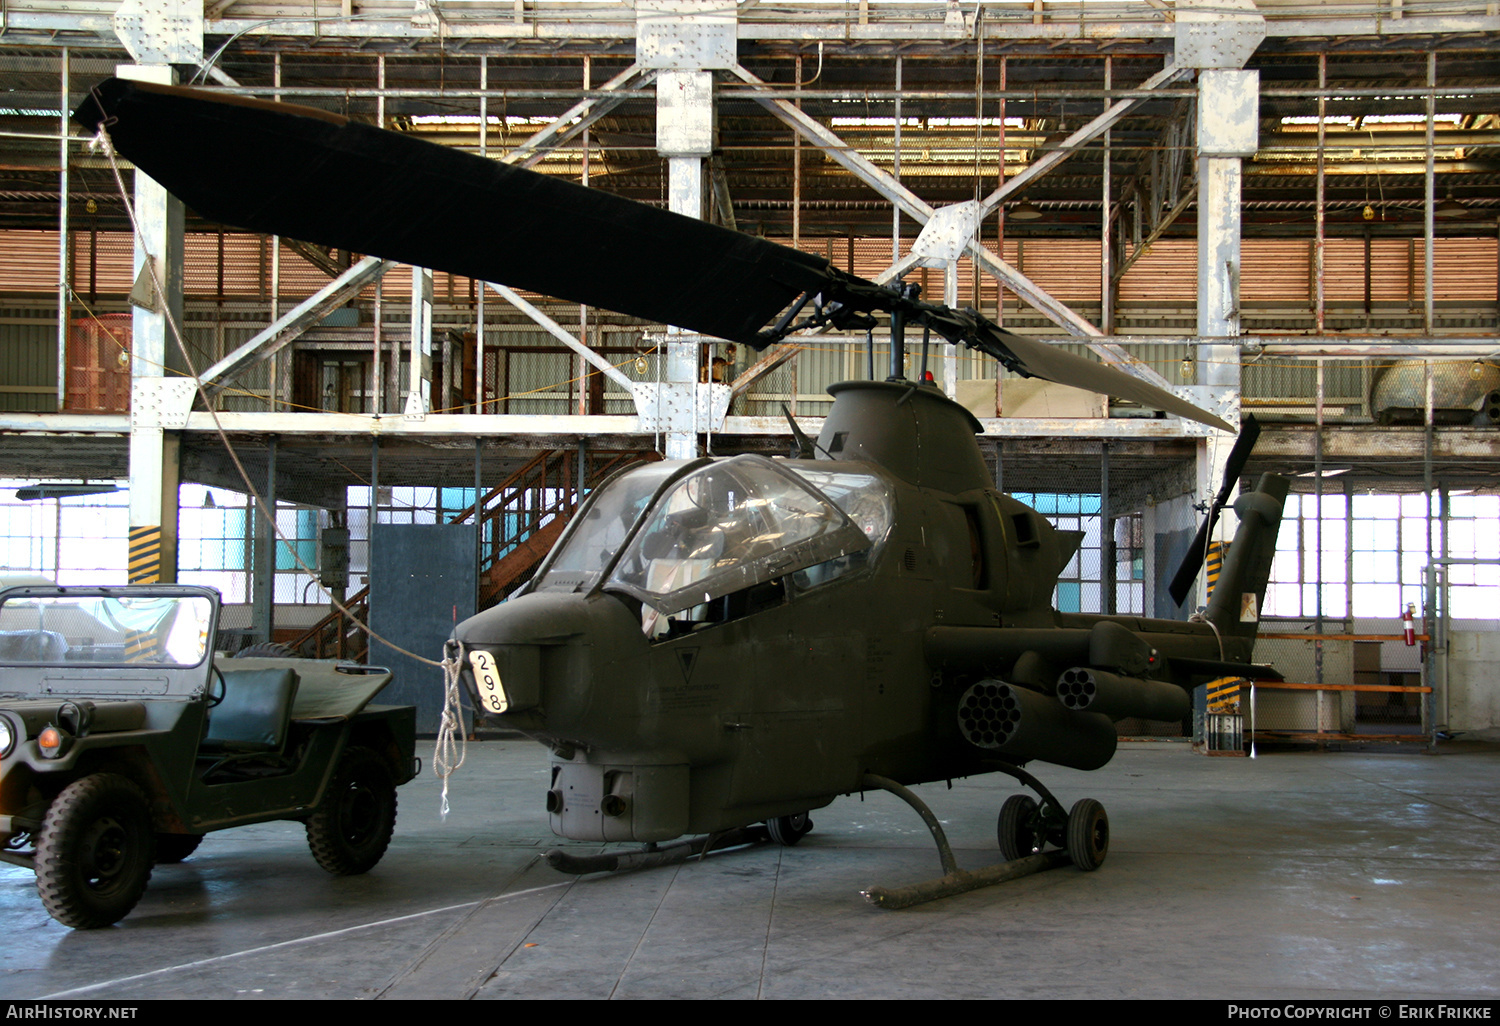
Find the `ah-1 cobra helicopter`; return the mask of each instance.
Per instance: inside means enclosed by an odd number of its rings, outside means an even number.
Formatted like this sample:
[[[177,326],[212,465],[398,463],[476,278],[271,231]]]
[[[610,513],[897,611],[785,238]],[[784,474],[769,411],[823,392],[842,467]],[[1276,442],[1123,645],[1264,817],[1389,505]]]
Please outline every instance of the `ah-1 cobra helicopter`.
[[[913,325],[994,356],[1011,370],[1144,403],[1230,431],[1230,425],[1172,394],[1120,371],[1002,330],[978,314],[922,301],[910,285],[881,286],[832,267],[825,258],[316,110],[111,79],[95,89],[74,119],[108,133],[120,151],[206,218],[580,301],[764,349],[803,328],[866,329],[890,317],[891,377],[833,385],[834,404],[815,442],[792,423],[799,458],[730,457],[660,462],[624,472],[593,491],[523,592],[459,624],[452,636],[472,698],[489,714],[546,744],[553,764],[546,805],[554,832],[573,839],[647,842],[639,856],[552,857],[554,866],[576,872],[666,860],[659,843],[690,834],[740,838],[761,823],[774,841],[794,844],[810,827],[807,813],[845,794],[880,787],[901,795],[924,815],[942,851],[949,883],[925,897],[977,884],[954,865],[935,818],[905,785],[999,771],[1015,776],[1043,798],[1014,795],[1001,806],[996,835],[1009,865],[1098,867],[1108,851],[1108,817],[1099,802],[1084,798],[1068,809],[1022,767],[1031,760],[1095,770],[1115,753],[1115,719],[1184,719],[1192,686],[1223,675],[1275,676],[1250,662],[1287,482],[1271,474],[1234,505],[1241,523],[1206,611],[1198,622],[1056,612],[1049,597],[1080,540],[994,488],[975,437],[982,425],[932,386],[904,380],[904,331]],[[1256,431],[1248,417],[1217,498],[1171,590],[1180,605],[1197,574],[1214,521],[1241,473]]]

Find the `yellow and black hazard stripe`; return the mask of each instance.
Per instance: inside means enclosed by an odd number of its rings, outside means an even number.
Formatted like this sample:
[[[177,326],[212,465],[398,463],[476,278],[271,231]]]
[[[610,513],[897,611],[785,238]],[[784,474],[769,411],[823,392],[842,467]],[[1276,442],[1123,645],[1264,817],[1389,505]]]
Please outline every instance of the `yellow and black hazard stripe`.
[[[1234,676],[1221,678],[1205,685],[1207,709],[1210,713],[1223,714],[1231,714],[1239,712],[1239,701],[1241,688],[1246,682],[1243,677]]]
[[[132,584],[143,583],[153,583],[161,581],[161,526],[131,527],[129,535],[128,582]]]
[[[1209,543],[1206,554],[1205,566],[1206,574],[1206,594],[1211,596],[1221,570],[1223,559],[1228,547],[1225,543],[1214,541]]]
[[[125,641],[125,661],[130,662],[150,662],[157,661],[160,653],[159,637],[153,629],[148,631],[132,631],[127,634]]]

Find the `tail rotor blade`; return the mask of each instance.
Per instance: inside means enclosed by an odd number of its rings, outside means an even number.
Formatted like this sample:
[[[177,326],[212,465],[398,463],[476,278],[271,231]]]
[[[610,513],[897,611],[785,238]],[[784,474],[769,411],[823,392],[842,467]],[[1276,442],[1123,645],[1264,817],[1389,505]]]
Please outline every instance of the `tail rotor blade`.
[[[1180,606],[1184,603],[1206,558],[1208,545],[1220,513],[1241,476],[1261,429],[1253,414],[1243,416],[1241,432],[1226,462],[1224,478],[1219,491],[1208,510],[1205,519],[1169,585],[1169,593],[1175,603]]]

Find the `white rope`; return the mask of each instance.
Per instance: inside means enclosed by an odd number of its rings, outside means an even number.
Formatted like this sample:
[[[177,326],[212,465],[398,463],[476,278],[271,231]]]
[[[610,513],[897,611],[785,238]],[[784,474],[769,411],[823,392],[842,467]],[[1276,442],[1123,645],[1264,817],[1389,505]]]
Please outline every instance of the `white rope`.
[[[463,661],[462,642],[455,641],[447,646],[442,664],[444,675],[444,704],[435,742],[433,761],[434,772],[442,782],[440,808],[440,817],[444,819],[450,810],[448,795],[449,778],[462,765],[466,755],[467,737],[463,725],[463,714],[461,676]]]
[[[1202,612],[1198,612],[1189,617],[1189,622],[1199,622],[1207,624],[1212,630],[1215,635],[1218,642],[1220,659],[1221,662],[1225,660],[1225,654],[1223,640],[1222,636],[1216,624],[1211,620]]]

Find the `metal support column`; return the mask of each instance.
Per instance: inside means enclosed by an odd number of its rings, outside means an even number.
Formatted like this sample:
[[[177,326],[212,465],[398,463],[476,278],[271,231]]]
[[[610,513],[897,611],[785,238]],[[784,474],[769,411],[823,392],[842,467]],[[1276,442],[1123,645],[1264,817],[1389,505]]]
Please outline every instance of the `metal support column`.
[[[275,573],[278,552],[275,522],[277,495],[276,479],[277,469],[277,440],[274,434],[267,439],[266,474],[261,498],[265,508],[253,507],[255,521],[253,562],[252,609],[253,636],[259,641],[269,642],[274,640]]]
[[[433,275],[430,269],[412,267],[411,329],[411,354],[409,366],[409,385],[405,403],[404,414],[407,418],[422,419],[432,410],[431,396]]]
[[[70,313],[70,301],[69,288],[71,281],[69,262],[70,251],[69,208],[69,150],[71,128],[69,114],[72,108],[69,92],[69,50],[64,46],[60,56],[60,140],[59,149],[60,171],[59,179],[58,316],[58,331],[56,361],[56,411],[63,412],[66,402],[67,355]]]
[[[703,214],[703,160],[711,153],[713,132],[713,73],[701,70],[665,70],[657,78],[657,149],[668,162],[668,204],[671,211],[701,220]],[[665,456],[669,459],[689,459],[698,455],[698,430],[699,349],[702,339],[697,334],[688,334],[672,326],[666,340],[666,375],[657,409],[665,412]]]
[[[175,443],[166,434],[191,403],[191,394],[184,394],[178,383],[191,379],[167,379],[168,366],[181,370],[181,357],[170,337],[169,316],[181,325],[184,206],[159,185],[137,169],[134,178],[134,203],[140,232],[135,241],[133,267],[136,285],[132,290],[132,411],[130,445],[129,578],[131,582],[174,581],[176,572],[177,467]],[[176,84],[172,67],[130,65],[117,68],[118,77],[146,82]]]
[[[1114,513],[1110,496],[1110,442],[1106,439],[1101,442],[1100,467],[1100,543],[1101,613],[1114,614],[1117,610],[1117,576]]]
[[[1239,273],[1240,269],[1242,159],[1255,153],[1258,143],[1258,72],[1232,69],[1206,69],[1200,73],[1198,115],[1198,280],[1197,332],[1200,337],[1224,338],[1240,335]],[[1201,344],[1197,348],[1197,384],[1206,388],[1205,405],[1232,423],[1238,421],[1240,393],[1240,356],[1235,345]],[[1232,439],[1211,437],[1199,444],[1198,495],[1209,496],[1218,490],[1232,446]],[[1237,523],[1227,508],[1220,520],[1222,533],[1230,537]]]
[[[475,288],[475,380],[472,411],[477,414],[496,411],[487,410],[484,405],[485,379],[485,309],[487,293],[483,283],[478,283]],[[481,95],[479,99],[479,156],[488,157],[488,96],[484,94],[488,89],[488,56],[481,56],[479,70]],[[477,532],[482,538],[482,527]]]

